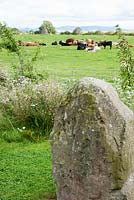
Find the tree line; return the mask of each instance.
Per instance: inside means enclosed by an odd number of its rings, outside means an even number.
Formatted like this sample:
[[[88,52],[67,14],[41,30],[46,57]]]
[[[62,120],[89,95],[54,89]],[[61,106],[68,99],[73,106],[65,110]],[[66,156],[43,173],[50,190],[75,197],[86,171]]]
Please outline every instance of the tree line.
[[[60,32],[61,35],[81,35],[79,34],[86,35],[117,35],[116,27],[119,25],[116,25],[115,27],[115,31],[107,31],[105,32],[97,30],[95,31],[88,31],[83,33],[81,28],[78,26],[75,27],[73,31],[68,31]],[[40,29],[31,33],[38,34],[56,34],[56,30],[52,23],[52,22],[46,20],[45,19],[39,28]],[[123,32],[123,35],[130,36],[134,36],[134,32]]]
[[[59,33],[62,35],[117,35],[117,33],[116,29],[118,25],[115,26],[115,31],[105,31],[105,32],[97,30],[96,31],[92,31],[82,32],[82,29],[80,27],[76,26],[73,31],[64,31]],[[35,34],[56,34],[56,29],[53,25],[52,22],[48,21],[49,20],[44,20],[40,27],[36,31],[32,30],[28,31],[28,33]],[[23,31],[18,30],[20,29],[14,28],[10,28],[14,34],[19,34]],[[122,30],[123,35],[126,36],[134,36],[134,32],[123,32]]]

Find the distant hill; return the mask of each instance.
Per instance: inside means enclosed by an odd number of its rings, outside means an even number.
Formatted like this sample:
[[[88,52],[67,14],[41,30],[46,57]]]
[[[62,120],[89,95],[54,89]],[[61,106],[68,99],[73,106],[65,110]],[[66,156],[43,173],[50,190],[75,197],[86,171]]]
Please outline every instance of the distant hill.
[[[89,32],[87,31],[91,32],[98,31],[107,32],[109,31],[114,32],[115,30],[115,26],[101,26],[95,25],[97,26],[78,26],[81,28],[82,32]],[[71,32],[77,27],[75,26],[62,26],[58,27],[55,27],[55,28],[58,33],[67,31]],[[36,31],[39,29],[37,28],[33,28],[35,29],[27,27],[25,28],[20,28],[20,30],[24,32],[28,32],[32,30],[32,31]],[[134,30],[126,29],[122,29],[122,30],[128,32],[126,31],[130,32],[133,32]]]
[[[90,31],[88,32],[93,31],[115,31],[115,27],[110,26],[112,27],[104,26],[80,26],[80,27],[82,31],[82,32],[86,32]],[[75,26],[61,26],[59,27],[55,27],[56,31],[58,32],[62,32],[67,31],[71,32],[77,27]],[[32,30],[34,31],[38,30],[38,28],[34,28],[34,29],[26,27],[27,28],[24,28],[20,29],[25,32],[28,32]]]
[[[80,26],[80,27],[83,33],[84,32],[88,32],[89,30],[89,32],[94,31],[115,31],[115,26]],[[61,32],[68,31],[72,32],[76,27],[77,26],[59,26],[61,27],[56,27],[57,32]]]
[[[19,28],[20,30],[24,32],[37,31],[39,29],[37,28],[32,28],[27,27],[23,28]]]

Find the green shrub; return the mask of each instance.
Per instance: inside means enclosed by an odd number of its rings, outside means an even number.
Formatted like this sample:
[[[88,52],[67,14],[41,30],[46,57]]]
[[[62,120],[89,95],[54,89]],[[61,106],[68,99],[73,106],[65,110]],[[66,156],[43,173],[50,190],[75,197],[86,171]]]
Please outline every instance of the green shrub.
[[[35,62],[38,60],[40,52],[40,48],[38,45],[35,52],[33,56],[32,57],[25,48],[24,46],[19,46],[18,41],[15,39],[14,34],[14,33],[11,28],[7,27],[6,24],[4,24],[0,23],[0,39],[1,37],[0,44],[0,49],[5,49],[17,56],[18,60],[18,63],[14,63],[12,67],[13,67],[14,70],[13,75],[15,79],[18,79],[19,76],[24,76],[29,78],[32,80],[36,80],[46,78],[47,74],[37,72],[35,69]]]
[[[116,32],[114,32],[118,35],[119,43],[119,50],[118,54],[120,61],[119,59],[120,65],[120,73],[118,78],[117,76],[114,82],[114,85],[117,90],[118,93],[122,101],[132,110],[134,110],[134,59],[132,55],[132,51],[130,50],[128,42],[124,36],[124,34],[119,26],[120,25],[116,25]]]
[[[127,91],[130,86],[130,88],[132,87],[133,89],[134,85],[134,59],[132,55],[132,51],[130,50],[128,42],[124,36],[124,35],[120,27],[118,26],[120,25],[116,25],[116,34],[118,35],[119,43],[119,51],[118,53],[120,65],[120,79],[119,83],[121,84],[122,89],[126,90],[127,88]]]

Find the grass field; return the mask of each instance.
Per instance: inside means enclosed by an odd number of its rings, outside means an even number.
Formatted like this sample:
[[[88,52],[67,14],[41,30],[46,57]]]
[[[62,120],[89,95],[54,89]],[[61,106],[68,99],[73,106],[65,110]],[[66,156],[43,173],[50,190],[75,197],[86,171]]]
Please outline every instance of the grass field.
[[[36,144],[30,143],[0,143],[0,199],[3,200],[46,200],[51,197],[51,198],[55,197],[55,187],[52,178],[50,146],[48,141]]]
[[[2,140],[0,142],[0,200],[47,200],[52,199],[55,195],[55,187],[53,182],[52,173],[51,158],[50,147],[49,140],[41,143],[33,143],[29,142],[19,143],[8,143]],[[35,64],[36,69],[41,71],[41,72],[45,71],[49,74],[51,78],[58,80],[63,80],[78,79],[85,76],[90,76],[104,79],[108,81],[112,81],[115,76],[119,74],[119,65],[118,50],[113,46],[112,51],[108,47],[99,51],[94,53],[83,51],[77,51],[75,46],[68,47],[54,46],[50,45],[54,41],[65,40],[68,38],[72,37],[76,39],[82,39],[91,38],[97,41],[102,39],[111,40],[114,42],[118,42],[117,36],[85,36],[79,35],[75,36],[53,35],[30,35],[26,34],[24,35],[19,35],[15,36],[17,40],[21,40],[26,42],[31,41],[43,42],[47,43],[47,46],[42,46],[40,50],[39,58]],[[5,50],[0,50],[0,68],[9,70],[12,70],[12,66],[18,62],[16,55],[13,53],[9,53]],[[34,53],[37,47],[25,47],[26,52],[28,57]],[[133,44],[133,37],[129,36],[127,38],[129,42]]]
[[[35,64],[36,68],[41,71],[47,71],[49,75],[56,79],[74,78],[78,79],[85,76],[91,76],[95,77],[102,78],[109,80],[118,74],[119,66],[119,62],[117,54],[118,50],[113,46],[111,51],[108,46],[107,49],[103,49],[94,53],[83,51],[76,51],[77,47],[75,46],[63,47],[59,45],[57,46],[53,46],[50,44],[54,41],[64,40],[64,41],[68,38],[72,37],[75,39],[82,39],[91,38],[97,41],[102,39],[111,40],[114,42],[118,42],[117,36],[95,36],[79,35],[75,36],[53,35],[48,36],[46,35],[24,35],[17,35],[15,39],[20,40],[27,42],[30,41],[45,42],[48,46],[42,46],[40,50],[39,58]],[[18,62],[16,57],[14,53],[10,54],[3,50],[0,53],[0,66],[3,67],[7,66],[10,68],[13,64]],[[35,52],[36,47],[24,47],[27,53],[27,57]],[[129,35],[128,39],[131,43],[132,38]]]

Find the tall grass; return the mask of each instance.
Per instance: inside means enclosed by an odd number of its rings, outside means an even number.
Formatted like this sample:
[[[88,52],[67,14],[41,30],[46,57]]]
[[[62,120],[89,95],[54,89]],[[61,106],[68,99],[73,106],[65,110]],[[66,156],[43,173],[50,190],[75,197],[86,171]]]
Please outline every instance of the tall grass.
[[[57,107],[64,95],[61,89],[54,80],[47,80],[43,82],[39,83],[34,83],[29,79],[21,76],[18,80],[14,80],[11,78],[5,80],[0,86],[0,119],[1,117],[0,124],[0,131],[2,135],[6,132],[11,130],[16,131],[25,137],[29,138],[33,140],[38,140],[41,136],[47,137],[51,131],[53,126],[53,122],[55,113]]]

